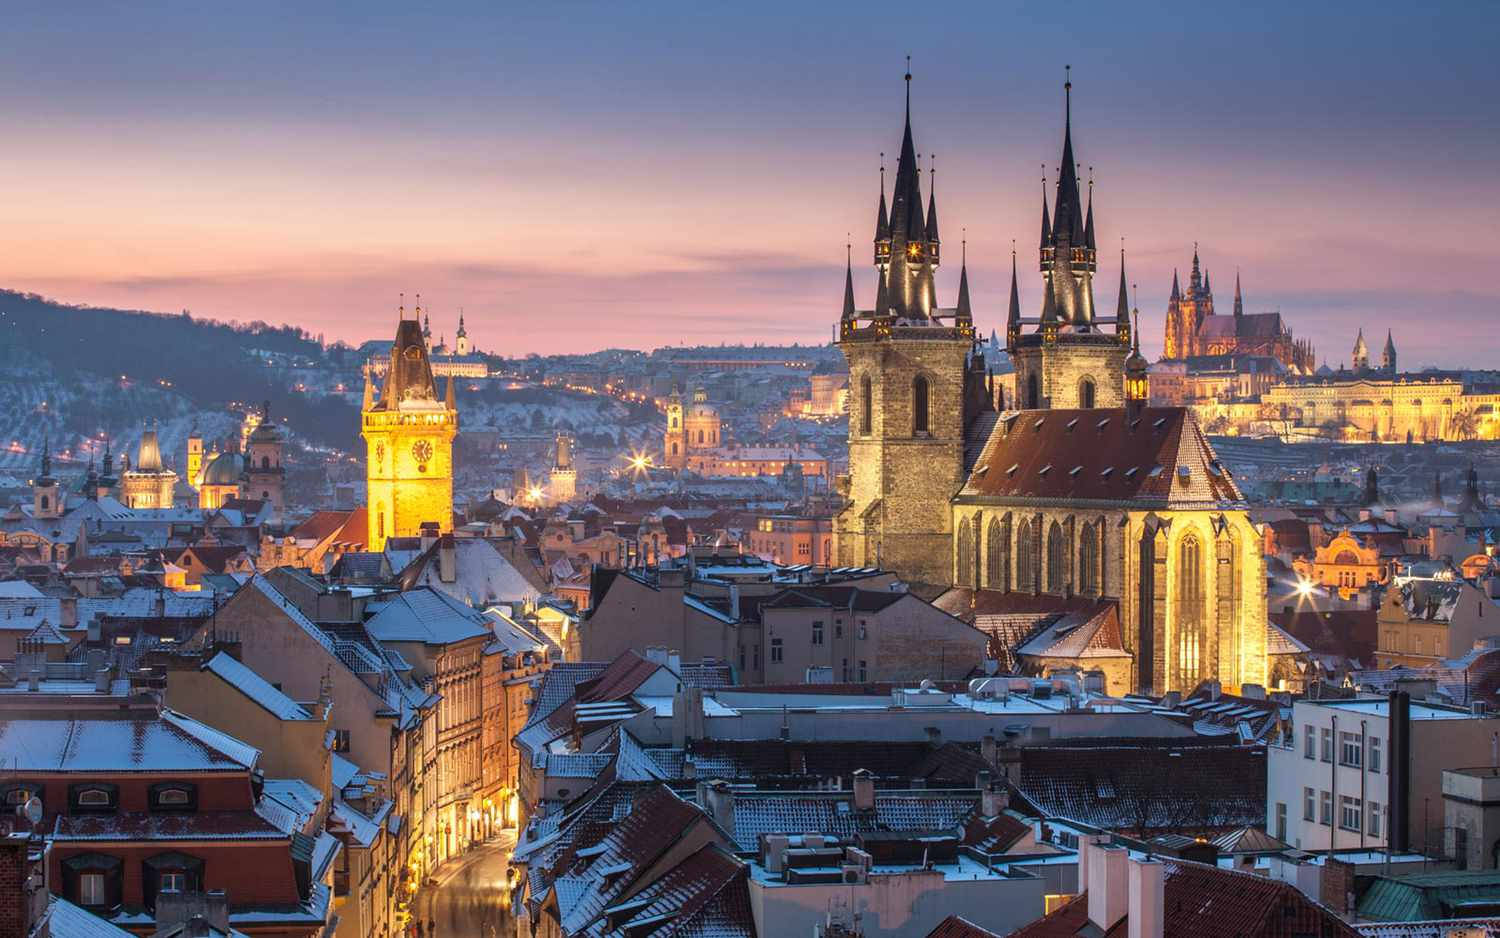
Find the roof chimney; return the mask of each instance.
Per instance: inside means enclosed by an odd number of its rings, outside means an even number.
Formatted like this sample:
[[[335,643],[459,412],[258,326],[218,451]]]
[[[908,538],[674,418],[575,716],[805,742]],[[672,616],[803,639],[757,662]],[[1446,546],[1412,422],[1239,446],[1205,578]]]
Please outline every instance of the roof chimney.
[[[438,541],[438,557],[439,575],[442,582],[447,583],[456,583],[456,545],[452,534],[444,534]]]
[[[1124,848],[1112,846],[1101,846],[1090,849],[1088,856],[1088,917],[1090,922],[1102,932],[1107,932],[1127,914],[1129,885],[1128,862],[1128,853]]]
[[[107,668],[101,668],[95,672],[95,691],[98,693],[109,693],[112,684],[111,677],[111,671]]]
[[[875,807],[875,795],[874,776],[869,770],[863,768],[855,770],[853,774],[853,801],[855,810],[862,811],[873,811]]]
[[[1127,938],[1164,938],[1164,867],[1160,860],[1148,858],[1139,860],[1129,859],[1128,879],[1129,893],[1127,931]]]

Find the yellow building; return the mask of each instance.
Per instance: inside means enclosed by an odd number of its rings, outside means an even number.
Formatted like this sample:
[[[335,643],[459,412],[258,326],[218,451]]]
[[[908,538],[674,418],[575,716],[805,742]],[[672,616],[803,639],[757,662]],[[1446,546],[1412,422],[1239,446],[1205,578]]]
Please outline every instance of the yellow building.
[[[1384,561],[1377,546],[1365,544],[1348,531],[1343,531],[1332,538],[1328,544],[1316,549],[1312,558],[1299,557],[1292,565],[1301,578],[1338,591],[1343,598],[1348,599],[1367,585],[1387,583],[1390,573],[1389,567]]]
[[[173,507],[173,493],[177,479],[176,472],[163,466],[155,428],[146,428],[142,435],[134,465],[123,472],[120,481],[122,503],[131,508],[156,509]]]
[[[382,389],[377,394],[371,374],[367,369],[361,432],[367,446],[368,551],[382,551],[388,537],[418,536],[422,523],[435,522],[441,531],[451,531],[453,515],[452,442],[459,428],[453,380],[450,376],[444,399],[438,397],[429,357],[418,320],[405,318],[402,314]]]
[[[681,393],[674,390],[666,405],[667,424],[663,444],[663,466],[679,469],[689,468],[690,457],[719,448],[721,440],[721,420],[717,408],[708,402],[706,391],[701,387],[694,390],[691,405],[685,405]]]

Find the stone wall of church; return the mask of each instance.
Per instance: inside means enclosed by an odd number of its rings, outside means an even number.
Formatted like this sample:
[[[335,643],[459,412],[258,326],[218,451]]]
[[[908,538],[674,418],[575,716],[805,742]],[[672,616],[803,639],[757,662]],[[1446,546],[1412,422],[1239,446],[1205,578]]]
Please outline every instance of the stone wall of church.
[[[945,585],[950,579],[950,496],[963,486],[963,400],[965,363],[972,342],[967,338],[937,337],[850,340],[840,343],[850,367],[849,475],[839,483],[848,505],[835,519],[835,553],[841,566],[881,566],[910,581]],[[927,430],[922,430],[914,408],[917,379],[927,382]],[[863,384],[869,380],[868,401]]]
[[[1084,381],[1093,385],[1094,407],[1115,408],[1124,406],[1123,385],[1124,362],[1129,350],[1123,345],[1098,336],[1099,342],[1073,343],[1061,340],[1056,343],[1021,347],[1013,356],[1015,367],[1015,400],[1020,408],[1083,408]],[[1037,399],[1032,401],[1032,379],[1036,383]]]

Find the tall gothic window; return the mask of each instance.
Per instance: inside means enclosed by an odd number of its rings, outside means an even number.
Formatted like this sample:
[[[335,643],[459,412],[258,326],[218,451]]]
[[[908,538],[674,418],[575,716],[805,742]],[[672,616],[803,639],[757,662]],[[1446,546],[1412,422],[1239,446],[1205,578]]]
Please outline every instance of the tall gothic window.
[[[1027,519],[1022,521],[1017,538],[1017,587],[1021,592],[1036,592],[1036,538],[1031,521]]]
[[[985,586],[990,589],[1005,591],[1010,589],[1009,579],[1010,557],[1010,522],[1008,516],[1003,524],[999,519],[991,519],[988,528],[986,550],[986,579]]]
[[[860,426],[862,435],[872,433],[872,418],[873,408],[872,401],[873,397],[871,380],[867,374],[861,378],[860,401]]]
[[[1066,569],[1066,546],[1061,525],[1054,520],[1048,532],[1047,555],[1047,588],[1049,592],[1062,593],[1065,587]]]
[[[1201,544],[1196,535],[1188,534],[1180,543],[1178,548],[1176,638],[1177,676],[1176,689],[1191,689],[1200,679],[1204,651],[1205,615],[1205,603]]]
[[[1036,409],[1040,407],[1039,381],[1037,374],[1033,373],[1028,376],[1027,383],[1027,393],[1026,408],[1031,409]]]
[[[1099,589],[1098,559],[1099,555],[1099,530],[1093,523],[1085,523],[1082,527],[1080,533],[1079,558],[1079,572],[1078,581],[1080,592],[1093,592]]]
[[[913,431],[917,434],[925,434],[929,432],[929,381],[925,376],[919,375],[913,379],[912,407],[913,411]]]
[[[1095,407],[1095,385],[1093,379],[1086,377],[1081,380],[1079,387],[1079,407],[1086,409],[1091,409]]]
[[[957,567],[956,586],[969,588],[976,585],[973,581],[975,540],[974,529],[967,520],[960,520],[958,531],[956,563]]]

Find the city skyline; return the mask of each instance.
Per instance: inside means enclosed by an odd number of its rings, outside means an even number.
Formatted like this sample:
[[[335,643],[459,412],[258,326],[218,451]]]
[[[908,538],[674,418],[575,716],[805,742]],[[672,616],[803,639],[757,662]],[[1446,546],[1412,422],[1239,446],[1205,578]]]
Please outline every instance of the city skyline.
[[[1101,215],[1098,303],[1112,305],[1119,239],[1125,238],[1129,280],[1138,285],[1145,352],[1156,357],[1173,267],[1186,271],[1196,241],[1225,308],[1236,268],[1243,272],[1247,313],[1277,309],[1333,368],[1347,361],[1356,330],[1395,330],[1405,366],[1480,366],[1500,349],[1485,322],[1500,296],[1472,272],[1495,267],[1496,219],[1483,208],[1500,188],[1493,104],[1483,96],[1497,69],[1480,54],[1482,27],[1436,37],[1443,16],[1370,7],[1357,23],[1336,9],[1190,17],[1100,10],[1078,12],[969,10],[963,30],[954,16],[892,29],[892,11],[832,7],[809,11],[694,11],[642,20],[600,7],[572,20],[555,11],[418,13],[376,7],[366,22],[198,11],[90,13],[17,18],[0,73],[15,90],[0,111],[16,129],[5,159],[12,182],[0,285],[73,302],[292,324],[351,343],[387,336],[400,293],[422,294],[436,334],[451,336],[461,306],[479,347],[507,355],[688,343],[826,341],[837,318],[846,237],[854,243],[856,293],[864,305],[874,296],[868,261],[882,150],[892,168],[900,134],[903,56],[913,55],[913,122],[919,151],[935,155],[946,260],[937,277],[940,302],[952,303],[958,276],[956,244],[966,233],[977,328],[1003,331],[1012,238],[1017,247],[1026,315],[1041,301],[1034,253],[1043,163],[1052,166],[1061,136],[1063,64],[1073,65],[1075,142],[1086,173],[1092,165]]]

